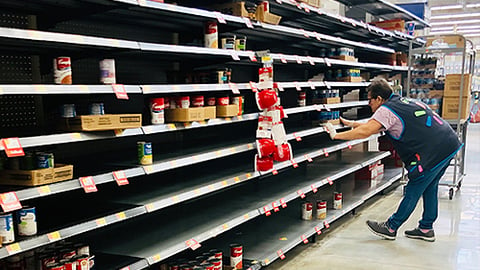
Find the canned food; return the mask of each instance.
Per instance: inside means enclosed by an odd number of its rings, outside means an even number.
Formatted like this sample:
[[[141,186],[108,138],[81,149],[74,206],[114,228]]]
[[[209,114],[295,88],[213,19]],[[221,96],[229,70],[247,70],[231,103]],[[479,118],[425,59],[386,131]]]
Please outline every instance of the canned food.
[[[229,105],[230,101],[229,103],[229,98],[228,96],[224,96],[222,97],[218,97],[216,100],[216,104],[219,106],[224,106]]]
[[[73,258],[74,260],[75,258],[77,265],[77,270],[89,270],[89,256],[87,255],[79,255]]]
[[[0,235],[3,244],[15,242],[15,239],[13,224],[13,218],[11,213],[0,213]]]
[[[164,124],[165,122],[164,116],[165,102],[164,98],[151,98],[150,101],[151,122],[153,124]]]
[[[243,269],[243,249],[242,245],[238,244],[231,244],[230,247],[230,266],[234,268],[235,269]]]
[[[233,50],[235,49],[235,44],[236,36],[234,35],[227,35],[221,39],[222,49]]]
[[[218,29],[217,22],[213,21],[207,21],[205,25],[205,33],[204,37],[205,41],[205,47],[208,48],[213,48],[217,49],[218,47]]]
[[[342,209],[342,193],[338,192],[334,192],[334,199],[333,208],[336,209]]]
[[[74,245],[74,247],[76,250],[77,255],[85,255],[90,256],[89,247],[88,245],[81,243],[77,243],[79,244]]]
[[[144,165],[149,165],[153,163],[152,144],[151,142],[137,142],[138,158],[138,160],[139,164]]]
[[[214,268],[215,268],[213,264],[209,262],[203,262],[205,263],[201,263],[200,265],[203,269],[208,270],[214,270]]]
[[[62,262],[65,268],[65,270],[77,270],[77,261],[72,261],[68,259],[64,260],[63,261],[62,259],[61,264]]]
[[[299,107],[303,107],[306,106],[306,92],[303,91],[298,93],[298,101],[297,99],[298,105]]]
[[[48,268],[46,267],[53,264],[55,264],[57,261],[56,256],[55,256],[51,254],[43,254],[45,255],[40,255],[39,258],[40,267],[39,268],[43,270]]]
[[[215,249],[213,249],[209,251],[213,254],[213,258],[210,259],[209,261],[210,261],[214,264],[215,268],[215,270],[222,270],[223,268],[223,254],[221,250]]]
[[[247,40],[246,36],[242,36],[235,39],[235,50],[244,51],[246,50],[246,38]]]
[[[72,84],[72,77],[71,62],[70,57],[56,57],[58,58],[54,58],[53,62],[54,66],[54,80],[56,84]]]
[[[192,266],[188,264],[183,264],[181,265],[180,266],[180,270],[193,270],[193,266]]]
[[[53,153],[49,153],[39,152],[40,153],[36,153],[37,167],[38,168],[40,169],[45,168],[54,168],[54,157]]]
[[[242,96],[234,96],[232,99],[232,104],[234,104],[238,106],[239,111],[238,115],[243,115],[244,111],[244,97]]]
[[[34,206],[32,207],[24,206],[24,207],[16,212],[17,218],[17,225],[18,235],[21,236],[32,236],[37,234],[36,210]]]
[[[327,215],[327,202],[325,201],[317,201],[317,219],[325,219]]]
[[[216,98],[214,97],[208,97],[207,100],[207,105],[210,106],[215,106],[216,104]]]
[[[222,260],[217,258],[213,258],[208,260],[209,263],[213,264],[213,270],[221,270],[222,268]]]
[[[76,117],[76,112],[75,105],[73,104],[64,104],[60,106],[60,114],[62,118],[72,118]]]
[[[59,251],[60,255],[62,259],[66,259],[68,260],[74,258],[77,254],[77,253],[75,248],[66,248],[68,249],[63,249]]]
[[[192,106],[195,107],[203,107],[204,105],[204,96],[200,95],[196,96],[193,96],[192,99]]]
[[[58,263],[55,263],[47,265],[46,269],[49,270],[65,270],[65,268],[63,264]]]
[[[171,263],[173,264],[169,265],[169,270],[180,270],[180,266],[176,263]]]
[[[262,1],[261,3],[262,9],[263,7],[264,12],[269,12],[269,1]]]
[[[115,67],[115,60],[113,59],[103,59],[105,60],[101,60],[99,64],[100,68],[100,79],[101,83],[106,84],[115,84],[116,82]]]
[[[102,103],[93,103],[89,105],[89,114],[92,115],[103,115],[105,114],[104,109],[104,104]]]
[[[313,204],[309,202],[306,202],[302,204],[302,219],[305,220],[312,220],[313,212]]]
[[[32,269],[36,269],[35,251],[28,251],[24,253],[24,261],[25,269],[29,270]]]
[[[177,103],[177,108],[183,108],[185,109],[190,107],[190,97],[188,96],[181,96],[183,97],[179,97],[176,103]]]

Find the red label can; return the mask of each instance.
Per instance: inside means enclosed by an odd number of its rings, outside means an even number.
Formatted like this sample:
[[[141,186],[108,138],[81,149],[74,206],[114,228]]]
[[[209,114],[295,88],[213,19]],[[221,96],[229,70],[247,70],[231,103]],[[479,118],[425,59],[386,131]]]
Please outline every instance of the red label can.
[[[207,100],[207,105],[210,106],[215,106],[216,104],[216,98],[214,97],[208,97]]]
[[[230,101],[229,102],[229,97],[227,96],[225,97],[221,97],[217,98],[216,102],[218,106],[224,106],[229,105]]]
[[[242,245],[238,244],[231,244],[230,247],[230,266],[234,268],[235,269],[243,269],[243,262],[242,264],[243,258],[243,249]]]
[[[302,219],[305,220],[312,220],[313,204],[309,202],[306,202],[302,204]]]
[[[65,270],[65,268],[63,264],[59,264],[55,263],[55,264],[48,265],[46,269],[49,270]]]
[[[342,193],[338,192],[334,192],[334,199],[333,208],[336,209],[342,209]]]
[[[218,29],[217,22],[213,21],[208,21],[205,26],[205,37],[204,35],[205,47],[208,48],[213,48],[217,49],[218,47]]]
[[[67,262],[64,263],[65,270],[77,270],[77,261],[69,261]]]
[[[77,270],[89,270],[89,256],[87,255],[81,255],[77,257],[76,256]]]
[[[317,201],[317,219],[325,219],[327,215],[327,202],[325,201]]]
[[[190,107],[190,97],[188,96],[183,96],[178,98],[176,104],[178,109],[179,108],[183,108],[185,109]]]
[[[197,96],[193,96],[192,99],[192,106],[195,107],[203,107],[204,105],[204,96],[199,95]]]
[[[264,12],[269,12],[269,1],[262,1],[261,4],[263,8]]]
[[[72,77],[71,62],[70,57],[58,57],[54,59],[54,80],[56,84],[72,84]]]

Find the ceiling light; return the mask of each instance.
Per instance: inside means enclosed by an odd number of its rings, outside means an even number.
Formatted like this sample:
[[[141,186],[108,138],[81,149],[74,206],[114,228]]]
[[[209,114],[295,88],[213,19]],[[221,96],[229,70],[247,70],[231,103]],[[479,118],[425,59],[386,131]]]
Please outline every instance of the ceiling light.
[[[459,30],[455,33],[465,34],[474,33],[480,32],[480,29],[475,29],[471,30],[465,29],[467,30]],[[456,34],[452,31],[431,31],[430,34]]]
[[[444,19],[457,18],[472,17],[476,17],[480,16],[480,13],[460,13],[458,14],[452,14],[444,15],[432,16],[429,18],[433,20],[436,19]]]
[[[480,4],[467,4],[466,7],[469,8],[476,8],[480,7]]]
[[[436,25],[446,25],[463,24],[467,24],[480,23],[480,19],[474,19],[470,20],[465,20],[451,21],[433,22],[429,23],[433,26]]]
[[[460,9],[464,7],[461,5],[451,5],[449,6],[441,6],[433,7],[429,8],[433,11],[436,10],[441,10],[456,9]]]
[[[480,33],[476,33],[472,34],[465,34],[462,36],[467,37],[480,37]]]

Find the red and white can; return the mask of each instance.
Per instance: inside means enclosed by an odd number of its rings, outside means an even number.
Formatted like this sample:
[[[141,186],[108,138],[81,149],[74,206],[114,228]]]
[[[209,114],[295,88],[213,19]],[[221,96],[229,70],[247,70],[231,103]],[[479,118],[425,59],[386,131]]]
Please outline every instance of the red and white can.
[[[181,108],[186,109],[190,107],[190,97],[188,96],[181,96],[183,97],[178,97],[177,102],[176,101],[177,108]]]
[[[89,256],[87,255],[80,255],[76,257],[75,257],[77,265],[77,270],[89,270]]]
[[[214,261],[215,270],[222,270],[223,268],[223,254],[221,250],[215,249],[213,249],[208,252],[212,253],[214,258],[215,258],[216,262]]]
[[[231,244],[230,247],[230,266],[234,268],[235,270],[239,269],[243,269],[243,249],[242,245],[238,244]]]
[[[215,21],[207,21],[205,25],[205,33],[204,37],[205,41],[205,47],[208,48],[213,48],[217,49],[218,47],[218,29],[217,22]]]
[[[72,78],[71,61],[70,57],[58,57],[53,60],[54,66],[54,82],[57,84],[72,84]]]
[[[151,98],[150,101],[151,122],[153,124],[164,124],[165,122],[164,116],[165,102],[164,98]]]
[[[191,101],[192,99],[192,106],[195,107],[203,107],[204,105],[204,96],[200,95],[196,96],[192,96]]]
[[[317,201],[317,219],[325,219],[327,215],[327,202],[325,201]]]
[[[305,220],[312,220],[313,214],[313,204],[309,202],[306,202],[302,204],[302,219]]]
[[[214,267],[213,270],[222,270],[222,260],[218,258],[213,258],[208,260],[209,263],[213,264]]]
[[[63,264],[57,263],[53,263],[55,264],[51,264],[46,267],[47,270],[65,270],[65,268]]]
[[[338,192],[334,192],[334,196],[333,207],[335,209],[342,209],[342,193]]]
[[[216,100],[217,107],[218,106],[224,106],[229,105],[230,101],[229,97],[227,96],[223,96],[225,97],[218,97]]]
[[[115,84],[116,82],[115,67],[115,60],[113,59],[104,59],[99,62],[100,70],[100,79],[101,83],[106,84]]]
[[[269,1],[262,1],[261,4],[262,8],[263,6],[263,11],[265,12],[269,12]]]
[[[75,260],[69,260],[65,259],[67,260],[61,260],[60,262],[64,265],[65,269],[66,270],[77,270],[77,261]]]
[[[209,262],[206,262],[199,265],[202,267],[204,268],[202,269],[209,270],[215,270],[215,268],[213,264]]]
[[[299,107],[303,107],[306,106],[306,92],[304,91],[300,91],[302,92],[298,92],[298,105]]]
[[[215,106],[216,104],[216,98],[214,97],[208,97],[207,100],[207,106]]]
[[[273,153],[273,157],[275,161],[280,162],[288,161],[289,160],[293,158],[292,149],[290,144],[288,143],[283,143],[285,144],[278,145]]]

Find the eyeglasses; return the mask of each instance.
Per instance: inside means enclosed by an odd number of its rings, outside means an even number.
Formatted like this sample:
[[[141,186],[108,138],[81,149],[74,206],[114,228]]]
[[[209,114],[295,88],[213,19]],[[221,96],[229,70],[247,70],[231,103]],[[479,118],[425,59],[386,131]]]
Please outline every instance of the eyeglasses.
[[[370,104],[372,100],[376,99],[377,98],[367,97],[368,103]]]

